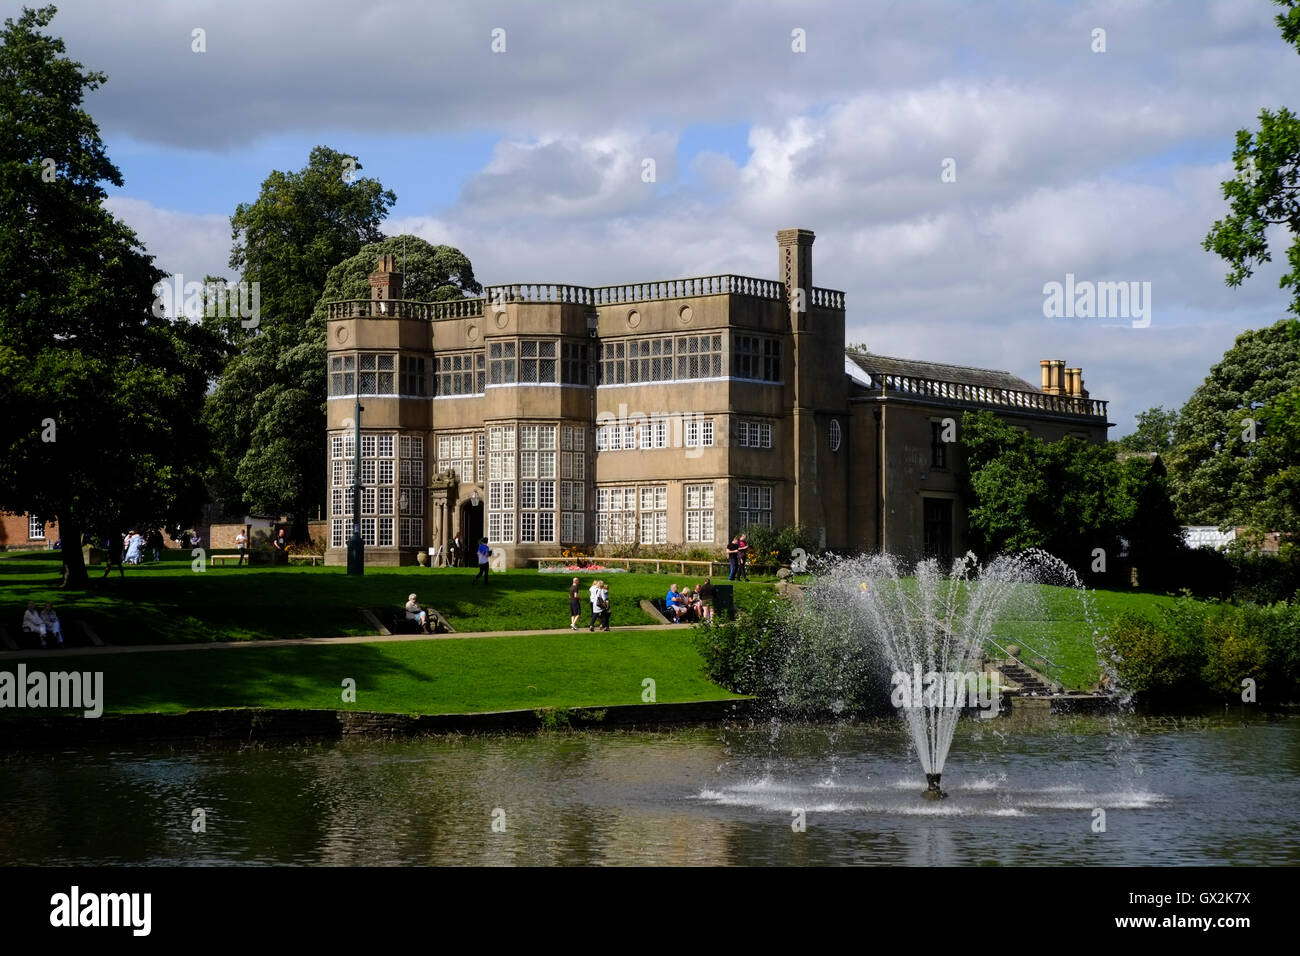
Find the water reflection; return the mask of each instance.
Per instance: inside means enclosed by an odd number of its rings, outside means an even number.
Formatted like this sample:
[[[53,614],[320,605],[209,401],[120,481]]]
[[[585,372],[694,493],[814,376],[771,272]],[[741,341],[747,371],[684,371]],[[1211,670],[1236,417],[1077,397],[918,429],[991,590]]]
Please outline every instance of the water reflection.
[[[1294,864],[1300,862],[1296,815],[1300,786],[1300,718],[1267,719],[1230,713],[1212,718],[1022,718],[962,722],[944,779],[951,799],[936,803],[917,798],[924,784],[899,724],[767,724],[648,732],[597,731],[532,735],[236,746],[207,745],[11,755],[0,772],[0,857],[6,864],[169,863],[558,865],[713,864],[833,864],[972,865],[1042,863]],[[206,833],[191,832],[193,809],[206,810]],[[1094,832],[1095,810],[1105,810],[1106,832]]]

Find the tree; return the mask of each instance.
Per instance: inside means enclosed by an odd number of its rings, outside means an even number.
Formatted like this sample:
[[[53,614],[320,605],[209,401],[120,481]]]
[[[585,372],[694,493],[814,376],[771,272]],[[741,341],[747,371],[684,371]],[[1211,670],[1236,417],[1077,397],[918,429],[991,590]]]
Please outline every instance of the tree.
[[[1222,183],[1224,198],[1230,202],[1230,215],[1214,223],[1204,242],[1204,248],[1221,256],[1231,266],[1225,281],[1235,288],[1260,264],[1272,261],[1267,238],[1270,227],[1284,225],[1291,242],[1287,252],[1289,267],[1280,280],[1280,287],[1292,289],[1291,311],[1300,314],[1300,118],[1284,107],[1275,112],[1261,109],[1259,131],[1238,130],[1233,157],[1237,177]],[[1275,16],[1284,40],[1300,49],[1300,0],[1273,0],[1287,11]]]
[[[1300,351],[1296,347],[1300,320],[1283,320],[1270,327],[1243,333],[1187,401],[1180,413],[1168,462],[1179,517],[1189,524],[1244,525],[1258,530],[1295,532],[1299,529],[1296,489],[1300,466],[1300,450],[1293,427],[1275,428],[1261,416],[1280,399],[1300,391]]]
[[[1122,452],[1147,452],[1166,453],[1172,446],[1172,435],[1178,416],[1177,410],[1167,410],[1160,406],[1156,406],[1136,414],[1137,427],[1134,432],[1119,439],[1115,444]]]
[[[241,280],[259,289],[260,314],[249,329],[226,329],[235,350],[206,406],[205,420],[214,437],[215,464],[207,476],[209,491],[227,513],[241,514],[247,509],[294,516],[299,527],[323,500],[324,420],[325,382],[323,325],[311,317],[331,268],[383,236],[378,226],[397,197],[375,180],[355,176],[362,166],[353,158],[323,145],[312,149],[307,166],[298,172],[273,171],[264,181],[257,201],[239,205],[231,218],[233,247],[229,266],[241,271]]]
[[[989,411],[965,414],[961,436],[967,453],[966,491],[970,539],[975,550],[984,555],[1040,548],[1059,557],[1081,574],[1114,572],[1126,541],[1131,562],[1144,567],[1162,566],[1181,548],[1181,530],[1173,514],[1162,464],[1144,456],[1117,460],[1112,444],[1099,445],[1071,436],[1047,443],[999,420]],[[1104,553],[1105,565],[1097,565],[1098,548]]]
[[[263,183],[257,201],[238,205],[231,219],[232,250],[228,265],[239,272],[243,281],[259,283],[264,322],[302,325],[307,321],[321,293],[326,275],[334,265],[355,254],[363,245],[383,239],[379,225],[397,198],[376,180],[355,176],[362,167],[357,159],[322,145],[312,149],[307,166],[299,172],[272,171]]]
[[[204,327],[153,317],[153,287],[162,277],[132,231],[105,211],[103,181],[121,186],[122,176],[107,157],[96,125],[81,105],[86,91],[96,89],[107,77],[66,58],[63,41],[40,32],[57,12],[48,7],[6,20],[0,39],[0,408],[0,508],[59,521],[66,584],[81,586],[87,580],[80,547],[83,530],[114,534],[129,522],[145,528],[178,523],[198,514],[206,445],[199,420],[204,390],[220,351]]]

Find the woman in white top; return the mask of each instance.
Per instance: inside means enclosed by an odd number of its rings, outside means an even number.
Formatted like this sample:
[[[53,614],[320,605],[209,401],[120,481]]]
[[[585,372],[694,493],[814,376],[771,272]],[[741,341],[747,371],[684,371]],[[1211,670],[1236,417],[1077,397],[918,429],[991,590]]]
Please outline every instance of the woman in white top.
[[[34,603],[29,601],[23,618],[22,627],[24,632],[34,633],[39,636],[41,648],[46,646],[46,626]]]

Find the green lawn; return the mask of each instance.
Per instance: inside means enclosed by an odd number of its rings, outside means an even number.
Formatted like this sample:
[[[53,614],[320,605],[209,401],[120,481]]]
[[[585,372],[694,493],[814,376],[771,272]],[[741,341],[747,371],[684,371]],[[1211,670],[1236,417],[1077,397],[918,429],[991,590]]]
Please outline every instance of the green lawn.
[[[101,582],[99,571],[92,571],[92,585],[86,592],[59,590],[59,557],[53,552],[0,554],[0,612],[8,629],[17,630],[26,601],[53,602],[64,616],[85,618],[108,644],[140,644],[359,635],[373,634],[356,609],[403,605],[411,591],[444,614],[457,631],[510,630],[569,627],[567,588],[572,574],[540,574],[528,568],[492,574],[490,586],[472,585],[473,569],[368,568],[363,576],[349,577],[341,567],[210,566],[204,573],[193,572],[188,551],[167,553],[161,563],[126,568],[124,580],[116,572]],[[613,624],[654,623],[639,607],[640,598],[662,597],[671,583],[698,585],[701,578],[667,574],[604,574],[610,585]],[[742,604],[771,586],[758,581],[737,584],[737,601]],[[579,574],[584,592],[597,574]]]
[[[200,709],[244,707],[317,709],[428,714],[465,713],[550,707],[599,706],[642,703],[643,679],[654,679],[657,703],[735,698],[705,678],[687,628],[649,632],[571,633],[536,636],[154,652],[78,657],[74,652],[28,665],[44,669],[104,671],[105,714],[150,712],[171,713]],[[356,703],[342,703],[342,686],[345,678],[356,680]],[[18,720],[22,712],[10,711],[8,716]]]
[[[1093,635],[1103,633],[1108,622],[1124,611],[1149,613],[1159,607],[1172,604],[1175,599],[1171,596],[1138,591],[1104,591],[1080,592],[1073,589],[1045,586],[1038,589],[1039,597],[1035,607],[1026,609],[1022,607],[998,620],[995,629],[997,640],[1005,646],[1007,637],[1020,643],[1024,660],[1032,665],[1037,665],[1036,657],[1040,655],[1049,659],[1057,666],[1050,668],[1050,676],[1069,689],[1088,689],[1096,684],[1100,676]]]

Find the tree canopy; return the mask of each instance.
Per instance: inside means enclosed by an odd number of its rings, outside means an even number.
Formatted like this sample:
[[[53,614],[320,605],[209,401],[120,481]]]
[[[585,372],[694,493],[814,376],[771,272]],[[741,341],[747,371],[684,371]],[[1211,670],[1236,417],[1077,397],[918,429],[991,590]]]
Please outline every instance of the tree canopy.
[[[205,327],[153,316],[154,286],[162,277],[133,232],[104,209],[104,182],[122,185],[121,174],[108,158],[95,123],[82,107],[84,95],[107,80],[66,57],[62,39],[42,33],[56,13],[48,6],[5,21],[0,40],[0,408],[0,508],[59,521],[68,583],[81,584],[86,578],[80,548],[83,529],[106,535],[132,525],[149,527],[195,519],[203,499],[201,476],[207,449],[199,419],[205,387],[219,355],[219,344]]]
[[[1128,452],[1145,452],[1166,453],[1172,446],[1173,430],[1178,418],[1178,411],[1173,409],[1167,410],[1160,406],[1156,406],[1136,414],[1137,426],[1134,432],[1119,439],[1115,443],[1120,450]]]
[[[1113,444],[1097,445],[1072,436],[1048,443],[1001,421],[989,411],[981,411],[963,416],[961,439],[967,453],[966,491],[970,539],[974,550],[984,555],[1041,548],[1064,560],[1083,576],[1093,573],[1096,549],[1104,551],[1104,571],[1112,572],[1126,544],[1133,563],[1156,564],[1179,546],[1179,527],[1170,504],[1166,478],[1158,458],[1136,456],[1117,459]]]
[[[1174,433],[1174,446],[1168,456],[1178,512],[1189,524],[1243,525],[1265,531],[1297,531],[1296,483],[1300,468],[1300,450],[1295,441],[1295,426],[1275,428],[1262,418],[1261,411],[1269,409],[1278,398],[1300,390],[1300,352],[1296,345],[1300,320],[1283,320],[1268,328],[1244,332],[1183,406]]]

